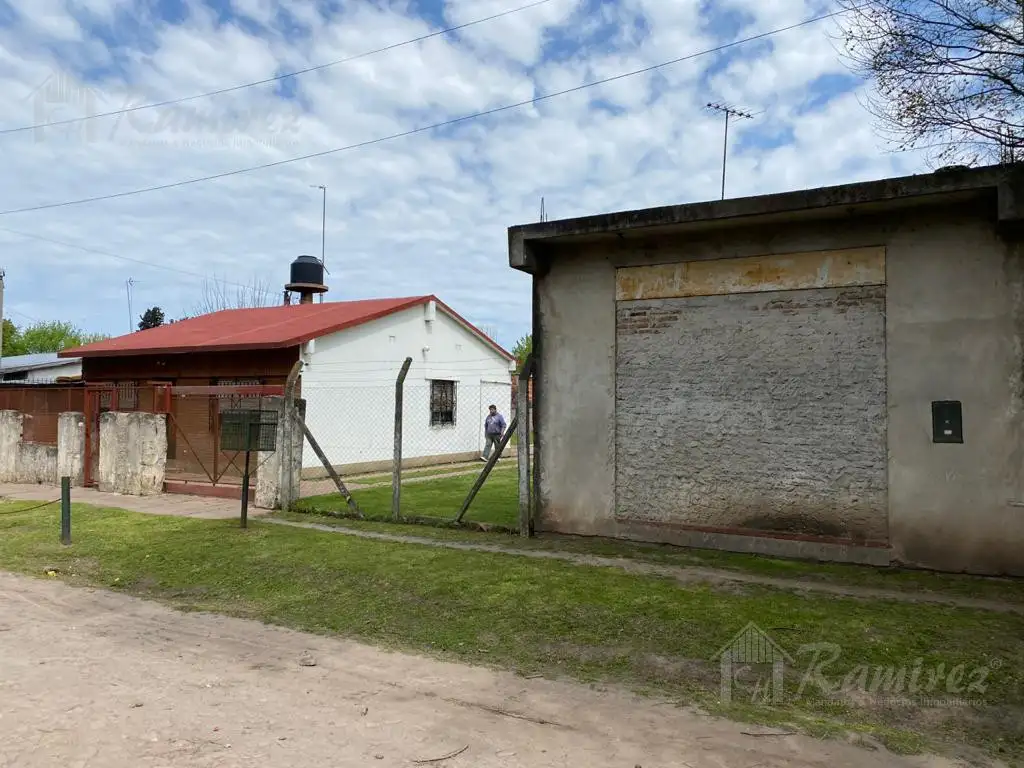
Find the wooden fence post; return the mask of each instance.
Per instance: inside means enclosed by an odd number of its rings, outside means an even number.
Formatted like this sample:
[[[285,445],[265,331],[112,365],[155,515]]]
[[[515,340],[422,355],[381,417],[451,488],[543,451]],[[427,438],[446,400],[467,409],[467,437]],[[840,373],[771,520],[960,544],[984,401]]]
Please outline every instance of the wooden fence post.
[[[531,420],[529,396],[529,383],[533,368],[533,358],[531,354],[526,359],[518,376],[516,417],[517,421],[517,443],[519,486],[519,522],[520,536],[528,537],[532,535],[530,468],[530,428]]]
[[[394,435],[393,478],[392,512],[393,518],[396,522],[401,519],[400,506],[402,449],[403,419],[403,401],[404,383],[412,362],[412,357],[406,357],[396,381],[395,402]]]
[[[487,462],[464,501],[454,522],[461,523],[463,517],[505,449],[512,436],[516,433],[518,414],[512,421],[501,440],[499,445]]]

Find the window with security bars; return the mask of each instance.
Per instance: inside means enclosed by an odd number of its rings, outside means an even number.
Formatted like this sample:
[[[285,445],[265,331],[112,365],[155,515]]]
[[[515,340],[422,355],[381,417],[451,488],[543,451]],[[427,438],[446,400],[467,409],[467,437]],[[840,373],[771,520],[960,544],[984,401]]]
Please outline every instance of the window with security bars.
[[[430,405],[431,413],[430,420],[431,426],[455,426],[456,402],[456,381],[432,380],[430,384]]]

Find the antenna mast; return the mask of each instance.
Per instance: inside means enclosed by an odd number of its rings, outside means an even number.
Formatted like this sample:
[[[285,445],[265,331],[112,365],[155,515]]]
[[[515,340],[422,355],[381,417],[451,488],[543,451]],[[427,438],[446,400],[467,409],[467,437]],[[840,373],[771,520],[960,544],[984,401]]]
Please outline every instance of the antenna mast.
[[[709,103],[705,106],[710,110],[724,114],[725,121],[724,126],[724,134],[722,168],[721,197],[724,201],[726,190],[726,171],[728,151],[728,139],[729,123],[731,118],[748,119],[752,119],[754,114],[719,103]]]
[[[133,278],[129,278],[126,282],[126,290],[128,303],[129,321],[129,334],[135,330],[134,321],[134,316],[132,306],[132,288],[134,284]]]

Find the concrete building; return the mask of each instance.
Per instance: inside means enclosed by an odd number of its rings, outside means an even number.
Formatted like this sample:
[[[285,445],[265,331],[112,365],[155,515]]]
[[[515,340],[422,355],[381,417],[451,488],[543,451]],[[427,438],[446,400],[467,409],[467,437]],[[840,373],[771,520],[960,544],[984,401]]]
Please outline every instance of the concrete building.
[[[941,171],[933,174],[751,198],[657,208],[515,227],[509,230],[510,265],[533,275],[536,445],[534,483],[538,529],[741,551],[879,564],[899,563],[941,570],[1024,576],[1024,168],[995,167]]]

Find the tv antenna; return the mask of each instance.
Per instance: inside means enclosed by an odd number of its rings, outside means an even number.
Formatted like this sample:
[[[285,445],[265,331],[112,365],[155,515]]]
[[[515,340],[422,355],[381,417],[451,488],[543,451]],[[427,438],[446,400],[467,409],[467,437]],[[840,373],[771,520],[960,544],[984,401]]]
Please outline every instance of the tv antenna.
[[[129,334],[135,330],[134,319],[132,304],[132,289],[135,284],[133,278],[130,277],[125,283],[128,303],[129,323]]]
[[[743,119],[752,119],[754,115],[746,111],[735,108],[725,104],[717,103],[707,103],[707,108],[713,111],[723,114],[725,119],[724,130],[722,169],[721,197],[724,201],[726,192],[726,173],[728,150],[728,141],[729,123],[732,118]]]

